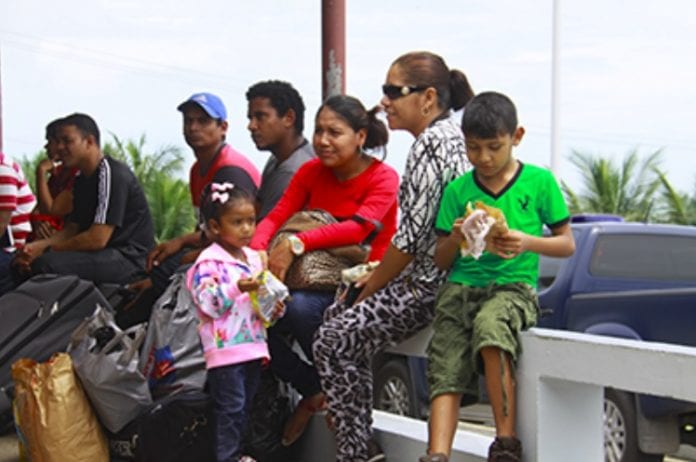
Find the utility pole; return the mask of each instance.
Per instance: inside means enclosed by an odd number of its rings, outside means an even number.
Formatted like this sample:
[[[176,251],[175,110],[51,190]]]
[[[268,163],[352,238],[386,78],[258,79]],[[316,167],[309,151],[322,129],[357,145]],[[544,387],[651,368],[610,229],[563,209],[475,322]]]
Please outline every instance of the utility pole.
[[[552,41],[551,86],[551,122],[550,169],[558,178],[560,175],[559,163],[560,151],[560,108],[561,104],[560,97],[560,34],[561,0],[552,0]]]
[[[3,150],[3,131],[2,104],[2,69],[2,61],[1,48],[0,51],[0,152],[4,151]]]
[[[345,93],[345,0],[322,0],[322,100],[330,96]]]

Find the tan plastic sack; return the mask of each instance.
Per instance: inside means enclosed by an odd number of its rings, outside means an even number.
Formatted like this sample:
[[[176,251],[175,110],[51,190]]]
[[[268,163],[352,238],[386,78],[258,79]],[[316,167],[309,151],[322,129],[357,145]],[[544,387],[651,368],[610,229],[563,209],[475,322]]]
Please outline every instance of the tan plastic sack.
[[[74,373],[70,356],[65,353],[56,353],[45,364],[24,358],[17,361],[12,365],[12,375],[15,382],[15,405],[21,432],[26,440],[28,457],[33,462],[109,462],[107,442],[87,399]]]

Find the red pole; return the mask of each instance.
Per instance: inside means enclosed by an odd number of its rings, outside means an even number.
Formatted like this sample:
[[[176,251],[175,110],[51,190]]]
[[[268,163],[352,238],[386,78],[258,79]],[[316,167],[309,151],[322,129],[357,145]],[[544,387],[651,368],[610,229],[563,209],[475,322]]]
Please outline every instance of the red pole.
[[[345,94],[345,0],[322,0],[322,95],[323,99],[336,94]]]

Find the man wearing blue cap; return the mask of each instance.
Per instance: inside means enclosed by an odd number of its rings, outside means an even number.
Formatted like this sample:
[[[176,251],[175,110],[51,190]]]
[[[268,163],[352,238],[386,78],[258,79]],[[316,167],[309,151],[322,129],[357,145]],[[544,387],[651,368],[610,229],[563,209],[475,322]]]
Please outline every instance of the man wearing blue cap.
[[[260,181],[260,174],[252,162],[225,142],[228,125],[226,109],[221,99],[212,93],[195,93],[176,108],[183,114],[183,132],[186,142],[193,150],[196,160],[190,170],[189,178],[191,198],[197,215],[203,189],[210,182],[230,182],[256,196]],[[136,302],[138,306],[148,307],[167,287],[170,277],[182,263],[192,262],[203,243],[201,233],[198,229],[190,233],[160,244],[148,254],[147,269],[150,274],[150,280],[142,281],[131,286],[132,290],[148,289],[142,294],[143,299]],[[140,321],[136,318],[127,323]]]

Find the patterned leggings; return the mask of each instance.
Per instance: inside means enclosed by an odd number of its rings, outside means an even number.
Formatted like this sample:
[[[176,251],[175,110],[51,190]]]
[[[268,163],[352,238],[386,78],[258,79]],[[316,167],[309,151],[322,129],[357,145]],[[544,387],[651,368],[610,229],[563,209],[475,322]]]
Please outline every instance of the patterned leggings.
[[[367,460],[367,442],[372,436],[372,373],[370,363],[373,355],[388,346],[397,344],[429,325],[432,320],[435,295],[438,284],[418,284],[409,281],[407,277],[399,277],[368,299],[347,309],[335,304],[329,307],[324,314],[324,322],[317,331],[313,347],[315,365],[319,373],[322,387],[327,397],[329,412],[336,429],[337,462],[363,462]]]

